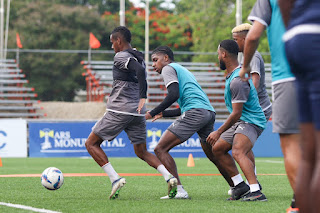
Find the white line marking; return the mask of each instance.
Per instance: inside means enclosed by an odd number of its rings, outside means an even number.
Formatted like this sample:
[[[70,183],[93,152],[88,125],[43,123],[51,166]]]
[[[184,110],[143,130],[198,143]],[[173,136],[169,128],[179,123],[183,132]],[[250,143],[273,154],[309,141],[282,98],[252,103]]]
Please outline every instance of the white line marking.
[[[36,208],[28,206],[17,204],[8,203],[0,202],[0,205],[7,206],[9,207],[21,209],[28,210],[36,212],[47,213],[62,213],[60,212],[54,211],[43,209]]]
[[[271,163],[277,163],[282,164],[285,162],[281,161],[269,160],[256,160],[256,162],[260,162]]]

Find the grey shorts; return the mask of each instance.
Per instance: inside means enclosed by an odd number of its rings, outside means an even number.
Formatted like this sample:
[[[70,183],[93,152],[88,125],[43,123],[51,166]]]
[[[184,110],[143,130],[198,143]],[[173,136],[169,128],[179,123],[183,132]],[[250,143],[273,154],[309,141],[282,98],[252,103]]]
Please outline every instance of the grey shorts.
[[[202,143],[205,142],[209,134],[213,131],[215,119],[215,112],[204,109],[197,108],[195,109],[191,109],[185,112],[173,123],[169,126],[168,130],[174,134],[183,142],[190,138],[193,134],[197,132]]]
[[[273,103],[272,107],[273,114],[272,118],[273,122],[273,132],[277,133],[290,134],[294,134],[299,133],[298,107],[297,102],[295,83],[295,81],[288,81],[290,82],[285,82],[273,85],[272,87],[273,95]]]
[[[101,119],[96,123],[91,131],[104,140],[110,141],[117,137],[120,133],[124,130],[132,144],[137,144],[146,143],[146,122],[145,117],[141,116],[135,116],[118,113],[107,111]]]
[[[232,145],[235,134],[242,134],[248,137],[252,144],[253,145],[254,145],[257,139],[263,131],[263,129],[253,124],[245,122],[240,120],[241,121],[238,121],[231,127],[223,133],[222,133],[220,137],[228,143]]]

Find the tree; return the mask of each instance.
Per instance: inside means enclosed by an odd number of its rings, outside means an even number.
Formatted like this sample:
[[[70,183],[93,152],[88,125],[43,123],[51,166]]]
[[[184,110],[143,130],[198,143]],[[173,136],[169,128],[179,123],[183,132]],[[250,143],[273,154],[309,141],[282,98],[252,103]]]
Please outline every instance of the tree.
[[[99,13],[95,10],[91,10],[83,6],[69,6],[58,4],[53,5],[48,2],[42,1],[32,1],[26,4],[18,2],[16,6],[14,0],[12,6],[13,16],[10,25],[9,47],[15,47],[15,33],[19,31],[24,48],[29,49],[67,49],[71,50],[78,49],[88,49],[89,32],[93,32],[100,40],[103,35],[109,35],[111,30],[111,26],[115,25],[111,21],[107,22],[102,19]],[[68,101],[72,101],[75,94],[75,89],[85,88],[85,78],[80,74],[84,71],[79,62],[87,57],[79,54],[20,53],[20,66],[26,74],[30,86],[35,87],[36,91],[39,95],[39,99],[46,101],[51,100]]]
[[[176,9],[178,14],[184,14],[189,17],[189,20],[192,30],[193,45],[191,49],[197,52],[216,52],[219,43],[225,39],[232,39],[231,31],[235,24],[235,15],[236,9],[234,0],[227,0],[223,1],[217,0],[182,0],[177,4]],[[243,22],[248,22],[247,18],[254,4],[255,0],[243,0]],[[214,55],[200,55],[192,57],[194,61],[212,61],[217,62],[218,58]],[[261,39],[259,50],[266,53],[268,50],[267,41],[265,37]]]
[[[184,15],[180,14],[176,15],[166,10],[159,9],[156,7],[151,7],[150,10],[149,23],[150,27],[149,32],[149,45],[150,51],[161,45],[167,45],[176,51],[188,51],[192,45],[192,32],[191,27],[188,19]],[[145,12],[144,8],[134,8],[133,6],[130,10],[126,11],[126,25],[130,30],[133,36],[132,41],[133,46],[140,50],[144,50],[145,44]],[[111,14],[109,13],[104,16],[106,20],[115,20],[117,23],[119,18],[117,14]]]

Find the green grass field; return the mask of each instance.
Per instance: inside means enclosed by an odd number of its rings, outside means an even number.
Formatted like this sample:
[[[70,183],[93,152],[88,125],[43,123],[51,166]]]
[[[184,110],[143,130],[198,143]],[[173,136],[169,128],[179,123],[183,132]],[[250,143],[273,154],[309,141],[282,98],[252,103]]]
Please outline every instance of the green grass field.
[[[120,198],[116,200],[108,200],[111,185],[108,177],[65,177],[64,185],[59,190],[51,191],[44,188],[40,182],[40,177],[0,177],[0,202],[17,204],[61,212],[225,212],[229,213],[248,212],[266,212],[271,213],[284,212],[289,205],[292,197],[292,191],[286,176],[272,174],[285,174],[283,158],[257,158],[256,162],[259,181],[262,185],[264,194],[268,197],[268,202],[255,202],[225,201],[228,197],[227,192],[229,188],[227,184],[221,176],[182,176],[181,181],[191,197],[191,200],[159,200],[160,197],[166,195],[167,185],[162,176],[126,176],[127,183],[120,193]],[[104,173],[92,159],[86,158],[6,158],[2,159],[3,165],[0,169],[0,175],[11,174],[41,174],[44,169],[51,166],[57,167],[64,173]],[[110,158],[111,163],[118,173],[156,173],[158,172],[137,158]],[[216,167],[205,158],[195,159],[195,167],[187,167],[187,158],[176,158],[179,174],[218,174]],[[29,211],[0,205],[0,212],[33,212]]]

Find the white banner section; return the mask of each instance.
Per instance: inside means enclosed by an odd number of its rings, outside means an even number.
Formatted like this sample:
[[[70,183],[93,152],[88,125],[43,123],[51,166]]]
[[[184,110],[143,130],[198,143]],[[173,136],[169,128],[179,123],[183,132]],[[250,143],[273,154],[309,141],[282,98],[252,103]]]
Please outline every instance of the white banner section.
[[[26,120],[18,119],[0,119],[0,157],[27,157],[27,124]]]

